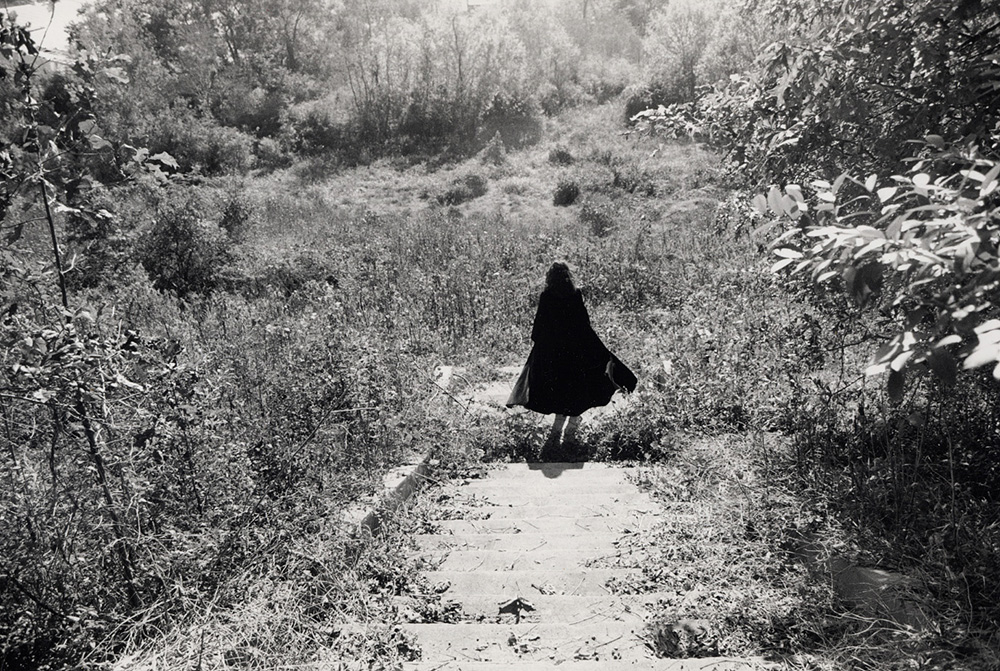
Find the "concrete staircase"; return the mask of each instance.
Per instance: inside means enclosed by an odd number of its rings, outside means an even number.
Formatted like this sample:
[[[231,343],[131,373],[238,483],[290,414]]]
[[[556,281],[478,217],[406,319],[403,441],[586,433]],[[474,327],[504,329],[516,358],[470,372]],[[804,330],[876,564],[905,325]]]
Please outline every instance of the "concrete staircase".
[[[644,551],[624,541],[629,535],[684,513],[665,510],[628,480],[626,469],[595,463],[542,464],[509,464],[491,471],[485,478],[450,484],[432,494],[449,509],[451,519],[439,521],[435,532],[416,536],[418,546],[435,569],[424,573],[428,584],[445,599],[462,604],[462,623],[406,624],[422,651],[421,661],[404,666],[410,671],[597,671],[619,669],[674,671],[734,671],[759,667],[753,660],[728,658],[667,659],[655,656],[656,646],[647,625],[656,612],[659,594],[616,595],[610,586],[634,579]]]

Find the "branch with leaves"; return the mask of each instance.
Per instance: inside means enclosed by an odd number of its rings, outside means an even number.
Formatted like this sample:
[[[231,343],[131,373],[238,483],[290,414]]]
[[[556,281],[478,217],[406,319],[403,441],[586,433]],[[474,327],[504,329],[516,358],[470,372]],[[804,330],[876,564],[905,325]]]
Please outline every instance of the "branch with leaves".
[[[778,260],[772,268],[792,275],[809,274],[816,283],[841,287],[862,304],[880,303],[895,319],[897,330],[873,355],[868,374],[889,373],[889,394],[896,399],[902,395],[906,373],[930,372],[945,384],[954,383],[959,367],[970,369],[993,363],[993,376],[1000,380],[1000,191],[1000,161],[982,157],[975,149],[947,148],[940,136],[927,136],[924,158],[913,163],[908,173],[884,180],[874,173],[861,181],[844,173],[831,183],[818,179],[806,187],[794,184],[771,188],[767,196],[759,195],[753,200],[760,214],[775,214],[779,218],[761,228],[766,232],[781,220],[795,223],[772,244]]]

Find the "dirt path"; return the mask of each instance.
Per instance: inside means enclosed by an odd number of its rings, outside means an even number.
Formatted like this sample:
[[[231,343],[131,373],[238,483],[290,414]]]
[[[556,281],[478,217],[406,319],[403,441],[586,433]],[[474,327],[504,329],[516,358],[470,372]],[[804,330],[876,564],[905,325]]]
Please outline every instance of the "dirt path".
[[[430,569],[423,572],[436,612],[450,614],[441,621],[406,625],[421,650],[421,660],[405,667],[413,671],[473,671],[498,669],[585,671],[608,669],[732,670],[754,668],[756,660],[719,657],[710,653],[706,623],[693,619],[654,623],[663,604],[677,595],[635,589],[648,550],[631,541],[652,529],[689,524],[693,515],[684,505],[666,507],[638,488],[630,469],[597,463],[517,464],[497,466],[482,478],[456,481],[429,492],[441,517],[414,538]],[[681,650],[700,650],[696,659],[670,653]],[[412,604],[413,608],[426,611],[430,604]]]

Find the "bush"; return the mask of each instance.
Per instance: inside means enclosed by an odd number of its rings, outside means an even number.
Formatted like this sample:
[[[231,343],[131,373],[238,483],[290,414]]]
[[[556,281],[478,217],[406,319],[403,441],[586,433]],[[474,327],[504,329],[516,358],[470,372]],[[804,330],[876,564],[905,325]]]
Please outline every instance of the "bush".
[[[75,260],[70,270],[66,272],[65,278],[71,288],[95,288],[124,272],[130,264],[131,240],[122,225],[122,219],[117,212],[112,197],[103,189],[95,189],[96,193],[92,196],[94,208],[72,210],[67,214],[65,227],[68,250]]]
[[[253,161],[253,139],[236,129],[216,125],[213,121],[186,114],[178,116],[162,115],[153,120],[147,134],[146,141],[151,154],[166,152],[175,158],[182,172],[201,172],[207,175],[240,174],[249,170]]]
[[[553,194],[553,204],[557,206],[567,206],[573,204],[579,196],[580,190],[578,183],[574,180],[563,179],[559,182]]]
[[[240,187],[229,192],[226,197],[219,223],[219,227],[226,232],[230,239],[237,242],[244,240],[249,232],[256,217],[256,207],[249,197],[244,188]]]
[[[540,113],[536,106],[531,100],[503,94],[497,94],[483,116],[478,136],[482,138],[493,138],[498,132],[506,148],[521,148],[535,144],[542,138],[542,123]]]
[[[471,173],[463,177],[455,180],[450,188],[443,193],[437,196],[438,203],[442,205],[457,205],[484,195],[488,189],[486,178],[476,173]]]
[[[688,102],[688,97],[679,85],[659,82],[627,88],[625,92],[625,119],[629,120],[640,112],[660,106],[666,106]]]
[[[182,298],[192,293],[208,293],[217,285],[220,270],[230,259],[230,241],[226,233],[205,214],[211,208],[206,198],[190,192],[179,196],[176,201],[168,200],[158,207],[153,225],[140,246],[140,260],[157,290],[173,292]]]
[[[590,233],[597,237],[607,237],[615,228],[616,211],[611,201],[606,199],[589,200],[583,204],[578,215],[580,220],[587,228]]]
[[[414,96],[403,113],[396,130],[404,146],[412,150],[427,147],[441,147],[450,140],[463,143],[471,137],[472,131],[468,123],[463,121],[451,101],[438,96]]]
[[[548,161],[553,164],[564,166],[571,165],[574,160],[568,149],[561,145],[559,145],[550,150],[548,156]]]
[[[282,142],[292,151],[304,156],[318,156],[326,154],[335,153],[349,159],[360,151],[359,131],[353,124],[342,119],[330,101],[322,100],[294,107],[289,112]]]
[[[258,140],[253,151],[256,158],[255,166],[260,168],[273,169],[288,167],[292,162],[292,156],[284,149],[279,141],[273,138],[266,137]]]
[[[506,161],[506,149],[503,143],[502,137],[498,131],[480,154],[480,158],[483,163],[496,166],[503,165]]]
[[[629,193],[637,193],[647,196],[653,196],[656,192],[655,184],[648,172],[630,164],[612,168],[613,172],[612,186],[626,191]]]

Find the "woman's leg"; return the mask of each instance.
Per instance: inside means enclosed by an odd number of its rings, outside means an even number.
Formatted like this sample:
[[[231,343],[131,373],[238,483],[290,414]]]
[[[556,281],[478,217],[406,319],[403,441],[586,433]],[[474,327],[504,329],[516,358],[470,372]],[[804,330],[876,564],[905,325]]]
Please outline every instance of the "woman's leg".
[[[542,449],[542,454],[550,453],[559,447],[564,425],[567,419],[565,415],[556,414],[554,420]]]
[[[583,418],[579,415],[568,418],[563,435],[562,440],[564,444],[573,445],[577,443],[576,438],[582,419]]]

